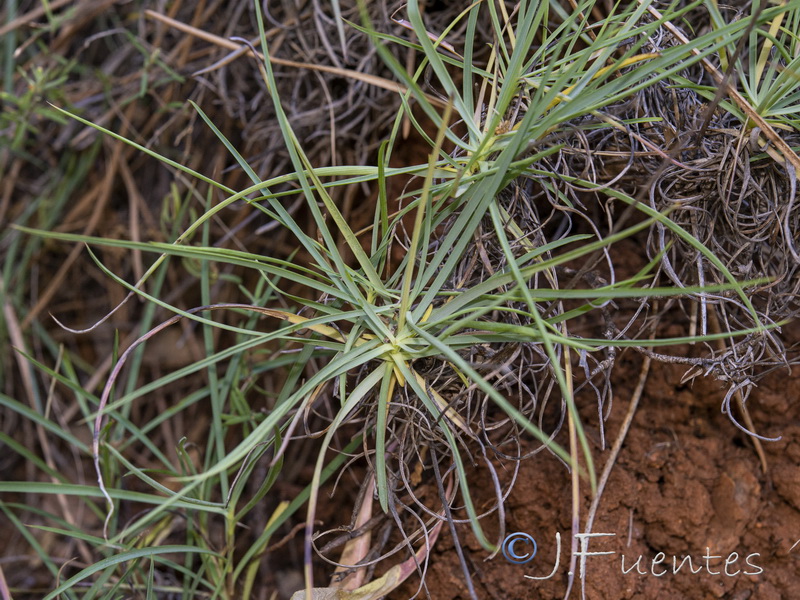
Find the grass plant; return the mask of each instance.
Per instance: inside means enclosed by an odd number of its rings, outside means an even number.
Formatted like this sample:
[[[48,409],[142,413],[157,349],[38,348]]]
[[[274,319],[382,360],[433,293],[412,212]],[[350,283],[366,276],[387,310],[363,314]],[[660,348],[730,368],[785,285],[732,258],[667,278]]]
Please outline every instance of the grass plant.
[[[33,405],[2,393],[0,405],[36,432],[42,452],[3,432],[2,440],[28,463],[40,482],[0,481],[0,493],[19,497],[0,506],[57,582],[44,598],[248,598],[263,584],[264,558],[293,524],[304,523],[305,598],[324,597],[313,569],[317,553],[342,570],[331,584],[336,598],[381,598],[426,564],[435,539],[446,530],[459,549],[464,523],[490,556],[504,537],[504,504],[524,460],[541,451],[553,452],[571,472],[575,499],[584,484],[596,491],[593,451],[582,424],[578,404],[595,401],[602,416],[610,400],[610,375],[618,353],[627,348],[719,376],[740,392],[755,381],[758,368],[788,363],[773,328],[796,309],[773,312],[774,301],[795,308],[797,289],[767,301],[777,281],[773,269],[742,269],[722,242],[685,215],[665,177],[689,178],[704,170],[692,141],[708,113],[676,123],[652,95],[681,94],[689,103],[712,99],[709,80],[689,84],[707,60],[738,65],[749,104],[787,140],[797,132],[790,83],[795,67],[797,1],[757,7],[750,16],[730,20],[711,2],[673,3],[654,13],[646,2],[616,5],[599,19],[600,4],[586,0],[566,9],[559,3],[473,3],[440,30],[433,30],[417,0],[409,1],[402,19],[404,37],[379,30],[365,3],[359,4],[359,23],[335,20],[339,40],[351,29],[364,32],[402,86],[396,119],[373,164],[317,165],[294,130],[270,54],[269,21],[254,2],[257,37],[242,46],[269,95],[291,166],[284,172],[265,175],[244,156],[200,102],[191,107],[250,184],[234,187],[214,175],[59,106],[46,111],[77,122],[168,166],[187,190],[168,195],[169,233],[163,242],[59,232],[53,222],[18,219],[13,244],[61,241],[83,245],[100,272],[127,293],[115,311],[138,297],[146,306],[135,339],[109,344],[112,365],[100,394],[78,377],[77,356],[63,351],[41,326],[35,333],[56,360],[47,364],[19,347],[23,370],[36,370],[52,387],[30,386]],[[217,244],[215,223],[243,204],[291,241],[288,251],[269,253]],[[323,545],[315,524],[327,491],[350,473],[362,482],[352,509],[355,534]],[[782,248],[763,261],[785,266],[784,282],[797,279],[795,179],[788,157],[758,146],[772,161],[769,168],[793,193],[779,212],[784,234],[773,239]],[[142,381],[142,364],[161,336],[178,325],[193,331],[201,355],[148,381]],[[657,305],[721,313],[720,327],[692,327],[684,337],[653,336]],[[50,438],[70,449],[76,463],[93,462],[97,480],[70,481],[47,454]],[[186,309],[168,298],[169,274],[179,263],[193,269],[197,304]],[[412,166],[393,166],[406,122],[428,143],[428,160]],[[375,192],[367,225],[357,227],[338,199],[366,185]],[[69,539],[82,564],[77,570],[57,564],[36,537],[47,534]],[[745,115],[723,99],[710,127],[738,127],[743,139],[758,139]],[[671,30],[698,10],[710,13],[709,29],[681,42]],[[619,245],[649,234],[651,254],[632,266],[620,261]],[[117,251],[139,256],[146,267],[133,279],[115,271],[106,257]],[[138,419],[149,398],[162,390],[175,390],[173,403]],[[59,393],[75,398],[68,423],[48,409]],[[307,466],[291,500],[278,500],[278,486]],[[220,277],[239,289],[239,301],[217,299]],[[669,347],[708,347],[704,357],[669,356]],[[202,405],[207,420],[200,434],[187,425]],[[398,60],[397,46],[413,53],[413,69]],[[477,597],[464,556],[460,556],[467,587]],[[30,509],[25,494],[52,499]],[[20,516],[31,514],[38,525],[29,528]],[[475,34],[489,22],[489,41]],[[156,307],[174,315],[157,320]]]

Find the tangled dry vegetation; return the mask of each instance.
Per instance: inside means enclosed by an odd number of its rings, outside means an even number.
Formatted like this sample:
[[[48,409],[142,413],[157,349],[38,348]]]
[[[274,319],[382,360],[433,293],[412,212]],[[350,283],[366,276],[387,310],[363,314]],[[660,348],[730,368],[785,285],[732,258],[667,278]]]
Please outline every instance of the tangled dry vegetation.
[[[24,3],[2,31],[16,33],[15,76],[6,71],[1,221],[54,232],[48,241],[13,230],[3,232],[5,332],[21,353],[3,352],[4,442],[17,450],[2,460],[6,480],[43,482],[49,501],[39,509],[22,487],[4,489],[3,509],[16,525],[10,546],[18,557],[37,549],[42,565],[29,577],[5,572],[16,599],[51,591],[59,569],[95,582],[98,598],[122,588],[143,596],[146,586],[187,591],[179,562],[163,563],[148,580],[147,565],[90,570],[102,556],[141,547],[130,538],[162,525],[145,543],[181,543],[226,557],[218,564],[198,557],[202,596],[233,597],[253,589],[278,590],[277,576],[296,583],[298,563],[311,570],[310,547],[339,569],[331,584],[343,594],[373,581],[375,599],[424,566],[440,530],[463,536],[454,524],[469,523],[481,539],[480,518],[492,514],[503,539],[503,505],[525,459],[550,450],[583,474],[591,473],[591,453],[572,404],[597,404],[600,428],[612,405],[611,374],[621,351],[687,365],[686,377],[713,376],[724,384],[723,407],[736,425],[751,432],[745,400],[762,375],[797,362],[794,351],[783,344],[779,325],[797,317],[800,280],[800,209],[796,198],[797,134],[794,93],[771,104],[728,93],[738,80],[776,84],[791,78],[800,42],[791,9],[770,51],[754,32],[776,22],[777,9],[717,53],[551,128],[521,145],[490,209],[472,216],[458,186],[480,170],[447,178],[447,164],[403,170],[441,148],[453,166],[470,157],[418,110],[396,116],[415,102],[397,93],[396,77],[363,30],[357,2],[270,2],[263,15],[277,90],[269,90],[254,61],[259,28],[252,2],[216,2],[170,4],[169,14],[103,2]],[[84,420],[94,422],[97,394],[115,363],[109,348],[126,348],[170,314],[125,300],[117,282],[99,273],[82,247],[56,244],[70,234],[163,243],[161,253],[215,203],[251,183],[186,99],[197,103],[261,182],[206,222],[194,245],[225,251],[213,266],[179,250],[150,293],[170,306],[200,315],[202,305],[242,309],[241,299],[294,330],[246,346],[242,330],[262,327],[239,313],[221,320],[230,331],[182,322],[181,357],[156,349],[113,371],[128,408],[108,399],[121,429],[110,435],[100,470],[109,489],[128,472],[131,492],[166,493],[205,469],[221,477],[174,509],[184,518],[143,518],[129,495],[111,493],[121,512],[111,546],[103,546],[103,501],[97,489],[76,509],[58,487],[95,479]],[[394,153],[388,185],[378,176],[331,188],[330,196],[385,280],[388,293],[375,292],[373,321],[334,293],[249,273],[242,265],[256,255],[301,266],[295,272],[329,281],[314,254],[321,227],[293,172],[297,171],[270,93],[277,92],[298,142],[314,167],[375,165],[386,137],[421,130]],[[472,23],[449,3],[431,3],[423,13],[426,31],[442,35],[453,79],[463,75],[453,60],[470,47],[473,66],[491,73],[496,49],[508,35],[487,18]],[[643,12],[633,37],[619,41],[616,61],[633,46],[637,56],[602,77],[621,77],[689,42],[654,9]],[[352,487],[352,522],[313,537],[314,509],[309,510],[305,547],[291,514],[331,476]],[[367,2],[374,30],[395,38],[384,47],[411,76],[423,61],[403,1]],[[525,76],[492,136],[506,141],[538,106],[549,66],[533,62]],[[106,243],[100,256],[107,269],[126,281],[144,280],[147,246]],[[736,9],[669,6],[692,26],[695,39],[742,16]],[[165,170],[139,150],[57,113],[46,100],[175,161],[184,171]],[[446,86],[431,66],[421,71],[420,90],[439,108],[446,104]],[[323,214],[341,255],[357,264],[358,252],[333,217]],[[598,2],[582,24],[588,45],[614,7]],[[494,503],[473,508],[465,481],[466,473],[494,491]],[[72,326],[91,325],[110,313],[112,320],[81,337],[53,326],[47,313]],[[51,526],[55,518],[61,531],[37,543],[26,537],[23,522]],[[209,354],[220,364],[194,383],[170,372],[189,374]],[[411,333],[388,350],[380,346],[382,327],[396,334],[407,320]],[[196,509],[201,501],[230,514],[224,525]],[[495,8],[509,26],[519,17],[517,2]],[[211,174],[218,189],[188,180],[187,169]],[[484,104],[475,119],[477,130],[495,121]],[[235,460],[223,457],[243,439],[254,440]],[[385,213],[373,218],[374,198],[389,194]],[[482,160],[493,164],[504,156],[500,141]],[[632,239],[645,250],[638,257],[619,247]],[[178,448],[180,469],[158,454]],[[402,272],[415,272],[411,305]],[[301,248],[290,220],[313,240]],[[444,123],[457,139],[469,123]],[[133,402],[149,380],[150,403]],[[333,519],[320,491],[316,510]],[[49,423],[70,434],[49,440]],[[235,359],[215,348],[242,347]],[[78,567],[52,558],[78,555]],[[565,99],[545,101],[543,115]],[[567,21],[554,10],[551,28]],[[365,264],[352,281],[369,278]],[[76,598],[87,591],[61,587]],[[489,90],[475,91],[489,105]],[[327,445],[338,452],[323,461]]]

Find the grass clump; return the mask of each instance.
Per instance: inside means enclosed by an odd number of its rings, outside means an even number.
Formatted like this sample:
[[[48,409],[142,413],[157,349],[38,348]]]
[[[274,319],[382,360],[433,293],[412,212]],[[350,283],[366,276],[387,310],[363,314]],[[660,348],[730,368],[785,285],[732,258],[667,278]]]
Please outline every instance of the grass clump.
[[[393,126],[374,163],[315,165],[295,131],[273,65],[267,16],[254,6],[258,38],[243,45],[264,81],[287,152],[288,172],[268,175],[248,161],[198,103],[193,108],[250,184],[236,187],[80,116],[74,118],[194,179],[183,198],[173,190],[172,209],[188,226],[174,226],[166,241],[152,242],[22,229],[52,240],[86,243],[98,267],[112,280],[149,303],[139,334],[116,358],[100,395],[79,382],[69,354],[55,366],[30,361],[74,396],[92,444],[66,428],[60,432],[48,414],[3,395],[4,406],[94,461],[98,484],[74,484],[10,437],[7,442],[53,481],[35,489],[59,499],[75,496],[97,524],[91,534],[51,509],[39,511],[44,530],[75,540],[86,564],[46,596],[112,598],[122,590],[148,597],[247,597],[263,581],[262,559],[304,504],[305,595],[313,597],[313,550],[339,567],[332,584],[340,597],[380,598],[426,564],[432,544],[445,527],[460,552],[458,523],[466,523],[488,554],[503,540],[505,503],[524,459],[547,449],[571,469],[576,499],[582,479],[596,492],[592,452],[580,419],[578,401],[595,400],[602,421],[611,401],[610,375],[620,350],[631,347],[651,358],[681,362],[726,381],[742,404],[760,369],[788,362],[771,327],[793,314],[797,289],[773,293],[796,270],[793,180],[790,156],[763,150],[778,187],[793,190],[786,205],[770,212],[785,234],[765,242],[745,227],[741,206],[732,204],[730,231],[779,249],[762,257],[766,270],[744,268],[733,248],[742,241],[708,224],[715,211],[699,204],[729,198],[708,180],[706,195],[686,196],[732,146],[723,140],[737,124],[745,140],[759,134],[702,79],[706,63],[770,54],[769,43],[788,50],[776,63],[754,62],[760,78],[780,88],[795,39],[793,2],[755,10],[748,18],[728,19],[702,2],[672,4],[658,12],[645,3],[625,4],[599,16],[602,7],[586,1],[567,11],[557,3],[475,3],[435,29],[414,0],[395,22],[407,35],[393,35],[371,23],[376,16],[361,5],[359,26],[336,18],[337,35],[366,34],[402,86]],[[285,254],[219,246],[212,240],[213,222],[243,204],[288,242]],[[322,546],[315,528],[324,486],[351,472],[361,481],[349,533]],[[178,322],[194,329],[201,356],[144,384],[138,376],[148,348]],[[180,260],[192,271],[199,298],[189,309],[166,299],[170,267]],[[92,249],[120,249],[154,259],[132,285]],[[408,122],[428,144],[428,162],[399,168],[391,163]],[[367,223],[358,228],[335,197],[368,184],[376,195]],[[701,318],[684,336],[657,337],[657,318],[675,306]],[[794,127],[787,106],[746,101],[777,133]],[[154,440],[171,423],[196,414],[207,406],[202,433]],[[704,9],[711,15],[708,31],[681,40],[675,24]],[[143,421],[136,418],[148,394],[174,389],[174,402]],[[58,568],[17,516],[22,503],[1,505],[56,577]],[[623,260],[619,248],[638,235],[650,235],[650,255],[638,261]],[[276,500],[278,486],[311,464],[290,500]],[[691,343],[709,348],[704,357],[668,355],[664,347]],[[214,293],[226,277],[248,300],[222,302]],[[740,178],[751,162],[739,153],[729,173]],[[34,484],[6,482],[0,492],[23,493]],[[175,315],[155,326],[154,307],[167,308]],[[206,383],[186,390],[181,382],[195,373]],[[416,58],[411,68],[397,59],[399,46]],[[475,597],[466,559],[460,555],[467,586]]]

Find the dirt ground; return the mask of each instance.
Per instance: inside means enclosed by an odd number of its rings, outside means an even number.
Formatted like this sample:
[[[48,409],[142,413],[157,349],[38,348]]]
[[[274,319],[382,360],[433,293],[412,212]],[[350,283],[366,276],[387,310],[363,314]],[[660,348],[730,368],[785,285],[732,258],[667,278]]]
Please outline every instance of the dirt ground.
[[[587,599],[690,599],[775,600],[795,597],[800,584],[800,407],[795,400],[800,390],[797,369],[769,374],[747,403],[758,433],[768,437],[781,437],[780,441],[763,443],[769,470],[764,473],[752,444],[719,409],[724,390],[711,380],[696,379],[694,383],[680,384],[684,367],[653,363],[639,408],[603,495],[592,530],[597,537],[586,540],[584,573],[581,577],[580,544],[576,548],[576,563],[571,567],[571,482],[565,466],[552,456],[542,454],[522,466],[522,473],[507,503],[506,533],[524,532],[536,539],[538,552],[528,564],[512,564],[500,554],[490,560],[476,542],[464,542],[477,595],[482,598],[564,598],[572,567],[576,573],[570,598],[581,598],[581,587]],[[430,596],[438,600],[469,598],[451,538],[444,534],[437,545],[426,581]],[[612,445],[628,407],[642,360],[628,353],[617,364],[613,410],[606,426],[607,446]],[[610,451],[599,451],[597,406],[586,406],[582,417],[592,440],[599,473]],[[411,581],[390,597],[399,599],[413,596],[419,581]],[[584,481],[580,526],[584,526],[590,498]],[[561,556],[556,563],[559,535]],[[471,538],[464,529],[464,541]]]

